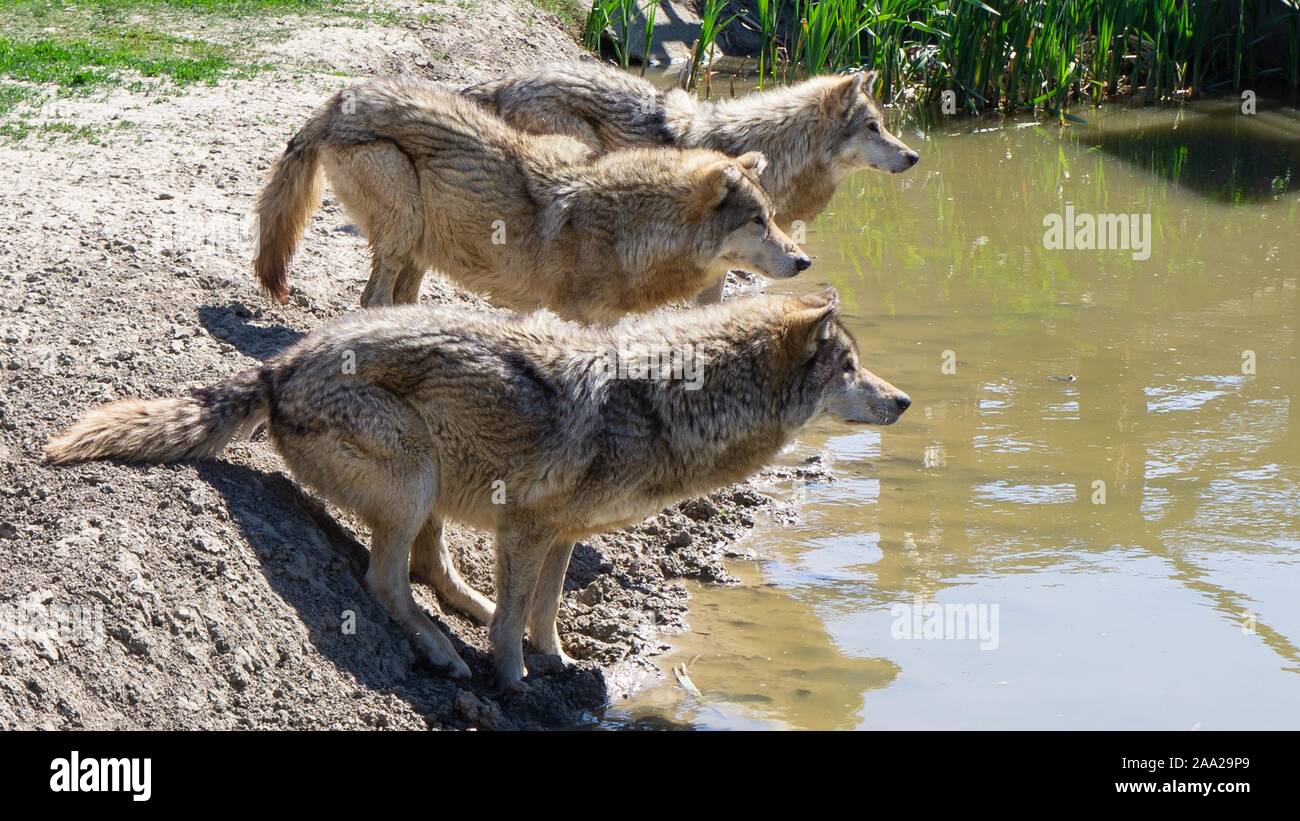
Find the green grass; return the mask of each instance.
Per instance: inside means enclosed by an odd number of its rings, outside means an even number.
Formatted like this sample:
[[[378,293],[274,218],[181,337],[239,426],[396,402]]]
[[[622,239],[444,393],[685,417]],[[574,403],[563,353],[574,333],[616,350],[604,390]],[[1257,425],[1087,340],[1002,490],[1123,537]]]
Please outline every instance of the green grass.
[[[19,105],[32,97],[32,90],[21,86],[9,84],[0,84],[0,118]]]
[[[263,12],[313,12],[337,10],[347,5],[343,0],[9,0],[4,4],[8,10],[26,10],[30,12],[56,12],[76,8],[108,14],[138,13],[165,8],[189,12],[198,12],[231,16]]]
[[[543,11],[550,13],[560,21],[565,30],[576,37],[581,37],[586,17],[585,4],[580,0],[531,0],[532,4]]]
[[[129,71],[145,77],[164,77],[179,85],[197,82],[212,82],[232,68],[232,60],[224,48],[200,41],[187,40],[140,29],[101,32],[92,39],[75,39],[65,40],[44,38],[25,42],[0,37],[0,76],[33,83],[53,84],[63,89],[82,89],[120,82],[122,72]]]
[[[248,25],[248,17],[327,14],[388,23],[390,14],[369,15],[356,0],[1,0],[0,21],[0,140],[17,141],[34,134],[93,140],[106,131],[62,119],[51,100],[123,85],[133,88],[174,89],[197,83],[213,83],[222,78],[246,76],[269,67],[243,57],[248,42],[266,38],[256,25]]]

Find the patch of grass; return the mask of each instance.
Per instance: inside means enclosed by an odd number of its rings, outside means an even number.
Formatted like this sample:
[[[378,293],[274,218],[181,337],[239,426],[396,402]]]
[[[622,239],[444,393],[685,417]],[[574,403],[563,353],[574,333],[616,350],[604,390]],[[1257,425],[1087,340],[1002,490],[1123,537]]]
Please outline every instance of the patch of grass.
[[[269,67],[240,59],[243,40],[224,37],[219,33],[244,17],[262,14],[339,14],[350,17],[361,9],[353,0],[2,0],[4,25],[0,35],[0,119],[0,141],[18,141],[34,134],[96,140],[101,130],[63,119],[57,105],[43,105],[63,96],[123,85],[134,91],[149,89],[166,93],[196,83],[212,83],[221,78],[246,76]],[[210,30],[222,36],[221,43],[163,32],[160,28],[190,32],[197,28],[205,38]],[[15,122],[10,115],[17,109],[21,120]]]
[[[56,12],[75,8],[109,14],[119,14],[155,10],[162,7],[191,12],[199,12],[232,16],[260,12],[316,12],[337,10],[348,5],[347,0],[8,0],[6,6],[12,10],[26,11],[30,13]]]
[[[232,67],[232,61],[221,47],[200,41],[186,40],[140,29],[100,32],[96,39],[41,39],[24,42],[0,37],[0,75],[33,83],[50,83],[65,89],[81,89],[118,82],[122,71],[130,71],[146,77],[165,77],[178,84],[213,81]]]
[[[581,36],[587,15],[584,3],[579,0],[530,0],[534,6],[555,16],[561,23],[564,29],[575,36]]]
[[[11,84],[2,84],[0,88],[0,117],[5,115],[20,104],[32,98],[34,94],[34,90],[23,86]]]
[[[97,143],[100,139],[103,129],[88,125],[80,125],[64,121],[52,121],[40,124],[35,124],[20,121],[0,124],[0,142],[18,143],[33,134],[49,137],[63,136],[69,139]]]

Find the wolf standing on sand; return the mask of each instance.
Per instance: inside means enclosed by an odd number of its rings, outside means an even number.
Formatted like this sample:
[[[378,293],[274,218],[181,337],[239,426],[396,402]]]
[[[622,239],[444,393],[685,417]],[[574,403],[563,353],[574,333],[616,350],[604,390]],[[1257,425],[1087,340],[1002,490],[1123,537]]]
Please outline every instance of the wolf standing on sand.
[[[364,83],[332,97],[291,140],[258,200],[259,249],[254,268],[262,284],[281,302],[287,298],[286,266],[320,196],[319,166],[323,166],[337,196],[367,238],[373,254],[372,272],[361,300],[366,307],[416,302],[425,271],[432,267],[506,307],[523,312],[545,306],[567,319],[606,323],[674,301],[688,299],[721,282],[729,268],[741,268],[777,278],[793,277],[812,262],[773,222],[773,205],[757,180],[767,161],[753,152],[734,158],[709,150],[644,149],[599,156],[569,137],[523,133],[454,92],[422,82],[388,80]]]
[[[677,88],[663,92],[648,81],[612,67],[590,62],[566,62],[523,71],[463,89],[461,93],[516,127],[537,134],[563,134],[578,139],[595,151],[654,145],[713,149],[736,157],[754,150],[764,154],[769,162],[759,179],[774,203],[778,222],[787,229],[794,220],[809,221],[823,210],[841,181],[851,173],[866,167],[897,174],[918,162],[920,156],[885,128],[879,108],[870,93],[876,72],[825,76],[732,99],[705,102]]]
[[[605,328],[582,327],[545,313],[514,317],[411,306],[361,311],[328,323],[271,361],[180,398],[118,401],[91,411],[46,446],[47,457],[58,464],[99,458],[152,463],[214,457],[235,438],[265,422],[271,441],[295,477],[361,517],[373,531],[366,584],[427,659],[459,677],[470,673],[448,639],[414,603],[407,571],[429,579],[449,604],[489,623],[498,680],[513,687],[524,677],[524,630],[539,651],[564,657],[555,622],[574,540],[639,521],[674,502],[744,478],[770,460],[805,423],[824,410],[855,423],[892,424],[911,403],[906,395],[864,369],[853,339],[837,319],[837,295],[832,291],[805,297],[757,296],[690,311],[661,311]],[[445,517],[496,531],[496,607],[458,577],[441,537]],[[633,380],[611,377],[609,352],[629,349],[692,350],[701,378],[690,382],[659,374]],[[347,351],[355,357],[355,369],[342,369]]]

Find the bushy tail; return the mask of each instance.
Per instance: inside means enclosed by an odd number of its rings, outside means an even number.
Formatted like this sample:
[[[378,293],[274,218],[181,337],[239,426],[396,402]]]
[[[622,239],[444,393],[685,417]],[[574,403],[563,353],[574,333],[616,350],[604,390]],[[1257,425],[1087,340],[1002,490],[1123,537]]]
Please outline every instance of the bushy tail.
[[[322,182],[319,167],[319,152],[335,100],[331,101],[316,112],[308,122],[292,139],[276,163],[270,180],[260,193],[256,206],[259,236],[254,268],[259,281],[278,302],[285,303],[288,295],[286,267],[311,215],[320,202]]]
[[[191,396],[151,400],[120,400],[95,408],[45,446],[45,455],[50,462],[60,464],[99,459],[112,459],[131,462],[162,463],[217,456],[237,435],[247,435],[256,424],[266,420],[269,410],[268,390],[260,378],[260,369],[253,369],[236,375],[218,384],[197,390]]]
[[[664,97],[665,127],[672,142],[681,147],[705,147],[698,142],[697,135],[692,134],[692,125],[696,117],[700,114],[703,107],[697,97],[678,88],[668,90]]]

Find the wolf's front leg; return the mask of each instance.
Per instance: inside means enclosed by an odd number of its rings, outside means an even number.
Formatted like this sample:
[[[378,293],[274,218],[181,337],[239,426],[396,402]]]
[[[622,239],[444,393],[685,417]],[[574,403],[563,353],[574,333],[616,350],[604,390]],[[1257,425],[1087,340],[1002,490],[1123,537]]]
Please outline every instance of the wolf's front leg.
[[[547,558],[552,540],[525,523],[504,522],[498,526],[496,537],[496,581],[497,607],[489,628],[489,635],[497,668],[498,683],[504,689],[520,689],[525,672],[523,649],[524,634],[540,572]]]
[[[541,653],[558,656],[563,664],[570,665],[576,663],[564,653],[558,633],[557,616],[563,593],[563,588],[567,569],[574,546],[571,541],[558,541],[550,547],[537,582],[528,622],[528,633],[531,644]]]

